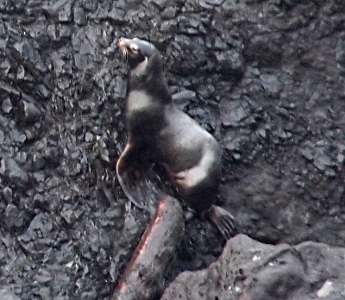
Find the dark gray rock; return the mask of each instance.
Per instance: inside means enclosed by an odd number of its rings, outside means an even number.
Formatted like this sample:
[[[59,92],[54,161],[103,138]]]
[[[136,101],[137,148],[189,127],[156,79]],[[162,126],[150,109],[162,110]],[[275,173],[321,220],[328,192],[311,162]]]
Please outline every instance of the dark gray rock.
[[[34,103],[32,103],[22,100],[19,104],[19,122],[24,124],[26,125],[31,124],[38,120],[39,119],[41,115],[41,111],[38,109]]]
[[[18,188],[27,188],[28,186],[29,181],[29,177],[27,173],[20,167],[14,159],[10,158],[4,158],[1,160],[0,173],[1,175],[8,180],[9,184],[10,184]]]
[[[305,242],[295,246],[284,244],[275,246],[263,244],[253,240],[244,235],[238,235],[227,242],[222,254],[215,263],[211,264],[207,269],[195,272],[182,272],[166,290],[161,300],[187,299],[217,299],[221,300],[242,299],[269,300],[322,299],[337,300],[344,298],[343,284],[344,278],[343,269],[345,265],[344,256],[345,248],[333,248],[322,243]]]
[[[115,24],[116,25],[121,25],[125,24],[128,20],[127,21],[126,11],[122,9],[119,9],[114,7],[108,14],[107,16],[111,23]]]
[[[183,109],[190,104],[191,104],[192,101],[195,100],[196,94],[194,91],[187,90],[183,90],[185,91],[182,91],[172,95],[173,101],[181,108],[179,109]]]
[[[181,107],[220,141],[224,150],[223,171],[219,202],[235,215],[240,231],[260,241],[273,244],[283,243],[296,244],[309,240],[344,247],[345,199],[344,96],[344,21],[345,1],[318,1],[270,0],[263,1],[173,0],[142,1],[138,0],[99,1],[89,0],[50,0],[20,1],[0,1],[0,200],[0,275],[3,288],[9,287],[21,300],[52,299],[109,299],[116,284],[150,218],[149,213],[140,211],[128,204],[117,182],[114,167],[127,138],[124,120],[124,100],[126,93],[126,65],[117,45],[119,37],[141,37],[155,43],[161,52],[168,84],[173,94],[188,89],[190,95],[178,95]],[[181,271],[205,268],[221,253],[223,242],[214,227],[205,220],[196,217],[188,219],[178,268],[166,275],[168,281]],[[156,166],[141,166],[138,161],[138,176],[142,181],[137,190],[151,212],[155,206],[157,187],[170,191],[165,179],[159,176]],[[321,299],[330,286],[338,286],[326,280],[314,283],[312,288],[322,289],[316,297]],[[27,114],[28,121],[21,122],[26,103],[33,105],[40,113]],[[45,224],[42,215],[54,224],[52,230],[43,231],[42,239],[32,232],[40,233]],[[297,284],[291,279],[291,291]],[[264,281],[271,282],[269,277],[262,277]]]
[[[51,217],[42,213],[35,216],[30,223],[30,225],[25,233],[24,233],[17,238],[21,246],[27,251],[32,254],[42,254],[47,252],[47,250],[52,248],[53,246],[58,244],[57,237],[57,233],[54,222]]]
[[[13,293],[10,289],[2,288],[0,291],[0,298],[4,300],[20,300],[20,298]]]
[[[75,23],[81,26],[83,26],[87,25],[87,20],[85,12],[83,8],[79,6],[75,6],[73,12],[73,18]]]
[[[224,99],[223,101],[222,99],[220,106],[221,108],[220,113],[220,117],[223,125],[226,126],[239,126],[240,122],[246,118],[250,115],[250,107],[248,103],[244,101],[229,101],[228,99]]]
[[[217,63],[217,69],[222,73],[228,76],[232,74],[234,74],[240,77],[244,70],[244,61],[242,55],[235,50],[231,49],[233,50],[229,50],[221,52],[216,52],[215,55]]]
[[[3,112],[7,114],[11,112],[13,107],[10,99],[8,98],[6,98],[2,103],[2,110],[5,111]]]

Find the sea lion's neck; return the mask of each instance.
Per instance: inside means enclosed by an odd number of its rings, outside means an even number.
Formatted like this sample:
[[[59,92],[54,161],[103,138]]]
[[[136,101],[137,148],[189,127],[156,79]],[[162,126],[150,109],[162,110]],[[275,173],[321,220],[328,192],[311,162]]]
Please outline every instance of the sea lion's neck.
[[[157,103],[161,103],[163,105],[168,104],[172,102],[172,98],[162,71],[157,72],[145,74],[141,76],[137,76],[131,73],[128,79],[127,92],[127,98],[132,94],[137,92],[144,93],[152,98],[151,100]]]

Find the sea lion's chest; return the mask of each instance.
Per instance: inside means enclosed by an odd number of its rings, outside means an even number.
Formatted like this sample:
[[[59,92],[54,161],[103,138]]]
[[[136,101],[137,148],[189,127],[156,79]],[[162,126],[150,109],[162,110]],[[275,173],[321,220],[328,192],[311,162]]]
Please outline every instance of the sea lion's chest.
[[[164,125],[164,120],[163,106],[155,99],[149,94],[144,90],[134,90],[129,93],[127,98],[127,102],[126,113],[128,128],[132,136],[136,136],[136,138],[151,138],[155,137]]]
[[[131,115],[143,112],[144,113],[152,109],[154,105],[152,97],[144,90],[134,90],[129,93],[127,100],[127,116],[130,117]]]

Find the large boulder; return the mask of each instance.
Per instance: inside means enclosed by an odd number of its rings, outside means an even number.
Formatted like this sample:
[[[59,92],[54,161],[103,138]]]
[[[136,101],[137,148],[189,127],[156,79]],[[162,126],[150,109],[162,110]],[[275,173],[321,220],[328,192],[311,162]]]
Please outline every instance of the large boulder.
[[[306,300],[319,299],[336,300],[344,298],[344,286],[345,248],[331,247],[325,244],[312,242],[304,242],[296,246],[285,244],[275,246],[261,243],[254,240],[245,235],[240,234],[229,240],[222,254],[215,263],[211,264],[208,268],[194,272],[186,271],[180,274],[170,285],[160,300],[208,300],[212,299],[223,300]]]

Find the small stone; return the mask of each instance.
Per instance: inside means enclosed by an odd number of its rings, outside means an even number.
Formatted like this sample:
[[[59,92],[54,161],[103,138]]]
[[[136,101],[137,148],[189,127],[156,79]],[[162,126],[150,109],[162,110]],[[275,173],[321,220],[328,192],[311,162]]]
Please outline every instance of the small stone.
[[[215,52],[215,56],[217,60],[217,64],[219,71],[227,75],[231,74],[235,74],[238,75],[243,73],[244,69],[244,61],[243,57],[240,53],[233,49],[225,51],[218,52],[220,51]]]
[[[329,296],[333,289],[333,285],[332,281],[328,280],[326,280],[324,284],[322,286],[317,292],[317,296],[320,298],[323,298]]]
[[[20,298],[15,295],[10,289],[2,288],[0,290],[0,299],[5,300],[20,300]]]
[[[58,18],[59,22],[63,23],[70,22],[72,21],[72,17],[71,4],[70,2],[66,2],[66,4],[61,7],[58,13]]]
[[[166,7],[161,13],[162,20],[163,19],[171,19],[175,18],[176,14],[176,8],[172,6],[168,6],[170,7]]]
[[[40,111],[36,106],[35,104],[22,100],[21,100],[19,104],[19,117],[20,117],[19,121],[22,123],[27,124],[31,124],[38,120],[41,116],[41,112]]]
[[[26,140],[26,136],[25,134],[21,132],[16,129],[13,129],[12,132],[12,139],[15,143],[20,145],[24,143]]]
[[[59,166],[62,158],[63,154],[60,148],[58,147],[48,147],[44,152],[44,158],[47,163],[50,167],[55,167]]]
[[[23,215],[24,213],[19,210],[18,207],[12,204],[9,204],[6,209],[5,215],[6,221],[6,226],[8,226],[8,228],[14,228],[12,227],[19,228],[20,228],[25,220],[24,216]]]
[[[120,9],[114,7],[108,14],[108,18],[111,20],[109,21],[115,25],[122,25],[126,23],[127,22],[126,13],[124,10]]]
[[[0,131],[0,144],[1,146],[4,142],[5,136],[4,137],[4,133],[1,129]]]
[[[264,74],[260,76],[260,77],[263,87],[267,92],[270,96],[278,96],[281,90],[281,83],[276,75]]]
[[[88,131],[85,135],[85,141],[88,142],[92,142],[93,138],[93,134],[89,132]]]
[[[1,161],[0,170],[0,174],[2,174],[9,182],[15,186],[20,187],[27,187],[29,180],[28,174],[25,171],[21,169],[14,159],[10,158],[3,158]]]
[[[79,25],[82,26],[88,25],[87,24],[87,22],[86,15],[83,8],[78,6],[77,5],[74,9],[73,16],[74,14],[74,22]]]
[[[1,107],[2,107],[3,112],[7,114],[11,112],[13,108],[11,101],[9,98],[6,98],[3,102]]]
[[[2,194],[7,203],[11,203],[13,198],[13,192],[11,188],[9,187],[4,187],[2,191]]]
[[[237,101],[233,101],[223,100],[220,105],[220,114],[223,126],[238,126],[240,122],[250,115],[250,108],[247,102],[238,100]]]
[[[171,2],[168,0],[152,0],[152,2],[156,4],[160,9],[162,9],[168,6],[167,3],[167,2]]]
[[[175,103],[182,109],[184,108],[188,105],[195,99],[196,95],[197,94],[193,91],[189,90],[185,90],[183,91],[182,91],[172,95],[172,98]]]

